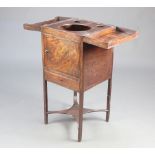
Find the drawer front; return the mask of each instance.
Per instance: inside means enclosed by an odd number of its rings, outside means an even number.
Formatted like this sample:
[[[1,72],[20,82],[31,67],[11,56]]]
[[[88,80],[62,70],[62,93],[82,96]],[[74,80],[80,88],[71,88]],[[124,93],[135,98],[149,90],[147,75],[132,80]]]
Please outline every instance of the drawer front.
[[[61,73],[65,75],[66,74],[70,76],[77,77],[78,79],[79,75],[79,44],[75,42],[67,41],[69,40],[60,39],[50,35],[43,35],[43,41],[44,47],[43,51],[44,59],[44,68],[45,66],[47,70],[51,71],[53,70]]]

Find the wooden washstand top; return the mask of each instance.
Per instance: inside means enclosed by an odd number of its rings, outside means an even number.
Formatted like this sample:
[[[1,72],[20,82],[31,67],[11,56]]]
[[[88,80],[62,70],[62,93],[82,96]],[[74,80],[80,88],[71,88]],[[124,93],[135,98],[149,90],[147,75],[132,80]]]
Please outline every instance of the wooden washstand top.
[[[24,24],[24,29],[36,31],[40,31],[44,33],[51,34],[57,36],[62,37],[66,39],[78,42],[83,38],[83,42],[97,46],[102,48],[109,49],[122,43],[128,41],[132,40],[137,37],[138,33],[135,31],[124,28],[117,27],[112,25],[107,25],[102,23],[98,23],[90,21],[77,19],[78,18],[62,17],[55,17],[54,19],[33,24]]]

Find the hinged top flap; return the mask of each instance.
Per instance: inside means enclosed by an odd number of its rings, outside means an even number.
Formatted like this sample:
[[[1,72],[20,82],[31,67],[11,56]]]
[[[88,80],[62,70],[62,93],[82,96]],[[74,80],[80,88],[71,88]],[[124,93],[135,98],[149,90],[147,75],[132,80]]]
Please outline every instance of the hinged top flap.
[[[135,31],[110,25],[103,24],[85,20],[81,20],[76,18],[64,17],[55,17],[54,19],[38,23],[32,24],[24,24],[24,28],[28,30],[41,31],[42,33],[46,33],[56,36],[54,37],[59,37],[67,39],[72,41],[76,40],[76,35],[78,39],[78,37],[82,37],[84,42],[107,49],[111,48],[124,42],[126,42],[132,40],[137,37],[138,33]]]

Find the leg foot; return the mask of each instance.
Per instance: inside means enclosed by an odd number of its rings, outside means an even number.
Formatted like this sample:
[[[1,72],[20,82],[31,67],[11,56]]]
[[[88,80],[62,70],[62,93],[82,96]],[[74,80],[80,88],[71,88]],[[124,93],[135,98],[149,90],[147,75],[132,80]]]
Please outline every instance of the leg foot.
[[[81,142],[82,138],[82,133],[83,119],[83,104],[84,92],[80,92],[79,95],[79,122],[78,135],[78,142]]]
[[[111,77],[108,81],[108,85],[107,96],[107,107],[106,118],[106,122],[109,122],[110,112],[110,106],[111,94],[112,84],[112,80]]]
[[[48,110],[48,101],[47,88],[47,81],[45,80],[43,80],[43,84],[44,98],[44,123],[47,124],[48,124],[48,112],[47,114]]]

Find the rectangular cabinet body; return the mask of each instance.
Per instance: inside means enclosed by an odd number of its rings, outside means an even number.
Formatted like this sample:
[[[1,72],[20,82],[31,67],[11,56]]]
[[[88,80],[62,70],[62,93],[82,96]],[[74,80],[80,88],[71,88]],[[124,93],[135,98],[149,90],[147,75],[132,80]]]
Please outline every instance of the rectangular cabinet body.
[[[42,44],[43,48],[42,53],[43,60],[44,76],[45,80],[52,82],[73,90],[78,91],[81,89],[81,81],[83,86],[82,90],[87,90],[92,87],[104,81],[109,79],[112,75],[113,57],[113,47],[117,45],[126,41],[131,40],[137,36],[137,32],[130,30],[100,23],[92,22],[93,21],[80,20],[75,18],[63,17],[57,17],[51,20],[33,24],[24,24],[24,28],[30,30],[41,31],[42,37]]]
[[[82,49],[81,46],[81,41],[77,42],[68,40],[68,39],[56,37],[51,34],[46,34],[42,33],[43,47],[43,55],[44,71],[45,79],[49,81],[54,82],[60,85],[76,91],[79,91],[80,85],[80,55],[83,55],[83,62],[84,90],[86,90],[94,86],[99,83],[104,81],[110,78],[112,73],[113,55],[113,50],[111,49],[105,49],[92,45],[85,43],[83,43]],[[82,52],[83,54],[80,53]]]

